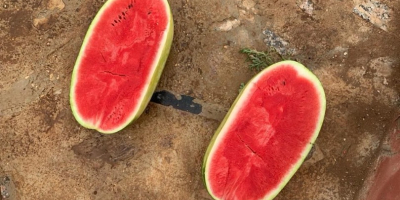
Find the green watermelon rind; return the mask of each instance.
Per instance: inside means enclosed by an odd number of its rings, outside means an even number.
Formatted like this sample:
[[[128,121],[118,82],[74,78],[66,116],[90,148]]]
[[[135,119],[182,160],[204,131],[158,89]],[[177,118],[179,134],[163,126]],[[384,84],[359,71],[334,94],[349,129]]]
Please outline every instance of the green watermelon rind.
[[[172,43],[173,38],[174,30],[173,18],[171,10],[167,0],[161,0],[164,2],[167,12],[167,16],[169,20],[166,30],[164,34],[163,38],[160,43],[160,48],[157,55],[153,65],[154,70],[149,77],[147,81],[147,88],[141,97],[140,104],[136,110],[132,112],[124,124],[113,130],[103,130],[99,128],[99,124],[88,123],[78,114],[77,107],[74,100],[75,95],[73,89],[77,83],[77,79],[78,67],[83,55],[85,48],[88,43],[89,39],[93,32],[93,30],[98,21],[100,21],[101,15],[113,2],[113,0],[108,0],[101,8],[96,15],[91,24],[86,34],[72,73],[70,95],[70,105],[74,116],[78,123],[84,127],[90,129],[94,129],[100,132],[105,134],[109,134],[117,132],[121,130],[137,119],[143,112],[147,106],[154,92],[159,80],[163,70],[169,54]]]
[[[313,82],[318,94],[321,105],[320,115],[318,119],[317,126],[313,135],[309,142],[305,147],[298,162],[294,164],[277,188],[273,190],[264,197],[264,200],[270,200],[276,197],[278,194],[285,186],[295,173],[300,167],[311,149],[319,133],[322,126],[325,114],[326,106],[326,99],[324,90],[322,85],[318,78],[308,69],[303,65],[297,62],[288,60],[276,63],[270,66],[259,73],[249,81],[241,91],[234,102],[218,128],[212,138],[204,156],[202,169],[203,179],[205,185],[209,193],[214,199],[219,199],[213,195],[209,187],[207,178],[208,160],[211,160],[212,153],[218,148],[212,148],[219,146],[221,138],[225,135],[219,134],[223,129],[226,125],[230,119],[233,113],[237,111],[241,102],[245,100],[249,92],[248,92],[247,88],[251,87],[253,83],[257,82],[264,74],[282,65],[291,65],[298,71],[299,75],[304,77]]]

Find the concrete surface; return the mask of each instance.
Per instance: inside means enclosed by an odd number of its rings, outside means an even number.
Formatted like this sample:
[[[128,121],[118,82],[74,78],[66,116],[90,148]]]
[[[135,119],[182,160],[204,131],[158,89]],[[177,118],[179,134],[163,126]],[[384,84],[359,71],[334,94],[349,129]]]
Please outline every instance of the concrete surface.
[[[265,30],[269,30],[284,41],[288,48],[295,50],[294,58],[310,68],[321,80],[327,96],[327,111],[325,121],[317,143],[317,157],[304,164],[276,199],[281,200],[345,200],[358,198],[368,174],[374,166],[394,118],[399,114],[400,71],[400,5],[398,1],[381,0],[379,6],[371,1],[297,0],[170,0],[175,24],[175,35],[172,50],[158,88],[190,96],[228,108],[237,95],[240,84],[250,79],[255,73],[248,70],[244,55],[238,51],[245,47],[260,50],[267,50]],[[74,63],[89,24],[104,1],[100,0],[0,0],[0,177],[10,177],[15,190],[13,199],[137,199],[211,199],[202,183],[201,170],[202,158],[209,141],[220,122],[159,105],[151,104],[139,120],[119,133],[112,135],[104,135],[82,128],[72,116],[68,98],[70,79]],[[360,5],[374,6],[381,10],[360,10]],[[376,13],[388,14],[378,19]],[[376,17],[372,21],[362,16]]]

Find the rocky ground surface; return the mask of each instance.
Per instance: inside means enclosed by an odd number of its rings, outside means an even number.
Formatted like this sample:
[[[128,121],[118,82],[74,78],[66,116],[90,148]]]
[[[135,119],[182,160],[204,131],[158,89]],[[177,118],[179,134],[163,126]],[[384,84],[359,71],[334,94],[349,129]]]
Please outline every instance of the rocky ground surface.
[[[324,86],[327,98],[327,108],[326,117],[312,158],[303,165],[276,199],[281,200],[344,200],[365,198],[365,184],[368,174],[374,173],[375,163],[382,151],[388,151],[386,141],[399,114],[400,68],[400,2],[387,0],[360,0],[346,1],[324,0],[170,0],[175,26],[174,41],[169,58],[158,87],[193,97],[228,109],[236,97],[240,84],[249,80],[255,73],[248,69],[245,56],[238,51],[246,47],[262,51],[274,47],[278,53],[292,53],[292,58],[301,62],[316,74]],[[210,198],[202,182],[201,169],[203,156],[209,142],[220,121],[151,103],[140,119],[116,135],[104,135],[81,127],[72,116],[69,104],[69,89],[72,70],[85,34],[92,19],[105,0],[0,0],[0,199],[190,199],[197,200]]]

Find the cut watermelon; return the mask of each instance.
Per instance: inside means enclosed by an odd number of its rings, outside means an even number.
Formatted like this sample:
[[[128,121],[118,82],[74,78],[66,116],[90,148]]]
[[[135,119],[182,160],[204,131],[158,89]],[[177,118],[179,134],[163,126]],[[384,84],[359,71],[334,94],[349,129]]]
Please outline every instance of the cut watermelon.
[[[147,0],[143,1],[129,0],[109,0],[103,6],[95,17],[86,35],[74,68],[71,81],[70,100],[72,111],[77,121],[84,127],[97,130],[103,133],[114,133],[124,128],[131,122],[139,117],[146,107],[157,84],[168,56],[173,36],[173,22],[171,12],[167,0]]]
[[[239,200],[273,199],[287,183],[301,165],[316,139],[322,125],[326,106],[325,94],[322,86],[317,77],[301,64],[293,61],[284,61],[275,64],[265,69],[248,82],[239,95],[214,135],[205,155],[203,165],[203,176],[208,191],[214,199]]]

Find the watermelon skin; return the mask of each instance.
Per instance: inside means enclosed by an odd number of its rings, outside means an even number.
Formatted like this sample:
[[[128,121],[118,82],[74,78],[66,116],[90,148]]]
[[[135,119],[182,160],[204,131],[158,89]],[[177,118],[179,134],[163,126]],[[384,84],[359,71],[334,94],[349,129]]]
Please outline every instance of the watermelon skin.
[[[294,61],[282,61],[265,69],[247,83],[231,107],[228,113],[215,133],[204,156],[203,167],[203,178],[208,191],[214,199],[239,200],[272,199],[281,191],[303,162],[317,137],[321,128],[325,114],[326,104],[325,94],[322,86],[317,77],[304,66]]]
[[[147,106],[159,80],[169,53],[173,37],[173,18],[167,0],[149,0],[145,1],[123,0],[108,0],[97,13],[90,26],[84,40],[73,70],[71,82],[70,99],[71,108],[74,116],[81,125],[90,129],[95,129],[102,133],[114,133],[122,129],[138,118]]]

